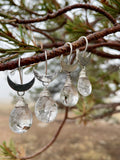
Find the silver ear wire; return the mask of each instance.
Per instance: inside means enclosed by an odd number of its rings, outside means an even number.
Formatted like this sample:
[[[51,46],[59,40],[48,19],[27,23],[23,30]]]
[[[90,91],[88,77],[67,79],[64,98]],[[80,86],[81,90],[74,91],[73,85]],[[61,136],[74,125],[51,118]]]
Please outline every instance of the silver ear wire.
[[[47,76],[47,51],[45,51],[45,73]]]
[[[40,74],[34,69],[33,68],[33,72],[35,76],[38,80],[42,82],[43,86],[47,87],[51,81],[52,81],[57,77],[58,73],[54,73],[50,75],[48,74],[47,73],[47,51],[45,51],[45,74]]]
[[[73,64],[71,64],[71,60],[73,48],[71,43],[69,42],[65,43],[70,45],[70,53],[68,61],[68,63],[64,62],[63,57],[63,55],[61,55],[60,60],[61,66],[61,70],[66,71],[64,72],[69,72],[69,73],[74,71],[77,67],[78,65],[78,61]]]
[[[79,40],[83,38],[85,39],[86,43],[85,49],[84,49],[83,53],[80,53],[79,49],[76,49],[76,57],[79,62],[82,66],[87,66],[88,62],[89,63],[91,55],[91,53],[86,54],[88,53],[86,52],[88,47],[88,41],[86,37],[84,36],[83,36],[79,38]]]
[[[18,62],[18,68],[20,79],[21,84],[23,84],[23,70],[21,68],[21,57],[19,55]]]
[[[78,40],[83,39],[84,38],[86,42],[86,44],[85,48],[83,52],[83,56],[87,55],[85,54],[87,50],[88,46],[88,41],[86,37],[85,36],[81,36]]]
[[[70,52],[69,59],[69,65],[70,63],[70,62],[72,55],[73,48],[71,43],[69,42],[68,42],[65,44],[69,44],[70,48]]]

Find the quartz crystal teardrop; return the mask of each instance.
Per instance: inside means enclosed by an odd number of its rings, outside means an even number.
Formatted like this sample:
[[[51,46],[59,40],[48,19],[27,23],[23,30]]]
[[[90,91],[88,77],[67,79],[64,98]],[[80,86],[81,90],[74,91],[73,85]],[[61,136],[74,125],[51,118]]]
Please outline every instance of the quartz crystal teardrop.
[[[62,104],[68,107],[70,107],[74,106],[78,103],[79,97],[77,90],[73,84],[72,85],[71,79],[69,74],[68,73],[66,82],[62,90],[61,91],[60,99]]]
[[[39,120],[46,123],[51,122],[55,119],[58,111],[57,107],[58,109],[58,107],[57,103],[51,98],[48,90],[46,89],[48,88],[44,88],[44,89],[40,94],[40,96],[37,102],[36,101],[35,110],[35,114],[38,120]]]
[[[22,133],[27,132],[27,130],[31,127],[32,123],[32,114],[28,107],[28,106],[25,102],[23,98],[24,97],[19,97],[19,99],[15,106],[15,107],[12,111],[9,118],[9,126],[12,131],[16,133]]]
[[[81,95],[85,96],[89,96],[91,94],[92,90],[92,86],[87,76],[86,77],[86,73],[85,68],[83,68],[80,73],[78,81],[78,90]]]

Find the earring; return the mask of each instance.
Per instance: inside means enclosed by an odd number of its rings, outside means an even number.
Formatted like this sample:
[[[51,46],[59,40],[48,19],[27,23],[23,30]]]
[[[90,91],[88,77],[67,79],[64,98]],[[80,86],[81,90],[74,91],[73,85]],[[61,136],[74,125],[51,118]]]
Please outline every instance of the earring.
[[[7,77],[7,81],[9,85],[13,90],[17,91],[18,96],[18,100],[15,106],[15,107],[10,114],[9,121],[9,126],[12,131],[16,133],[22,133],[27,132],[27,130],[31,127],[32,123],[32,114],[28,107],[28,105],[25,101],[23,97],[23,94],[24,96],[26,90],[30,89],[33,85],[35,80],[35,78],[34,78],[29,82],[25,84],[23,84],[23,78],[22,71],[20,65],[20,58],[19,56],[18,64],[18,68],[21,84],[17,84],[12,81],[9,77],[8,75]]]
[[[78,103],[79,97],[77,90],[73,84],[72,83],[70,73],[76,69],[78,65],[77,62],[74,64],[70,64],[70,62],[72,55],[72,44],[69,42],[66,43],[70,45],[70,52],[69,61],[67,65],[63,60],[63,55],[61,55],[61,66],[63,71],[67,72],[67,76],[66,81],[62,90],[61,89],[60,98],[62,104],[68,107],[70,107],[74,106]]]
[[[89,53],[88,55],[86,51],[88,46],[88,41],[86,37],[82,36],[83,37],[79,37],[81,38],[79,39],[84,38],[86,42],[86,46],[84,52],[81,54],[78,48],[77,50],[76,50],[78,62],[79,62],[82,68],[82,69],[79,75],[78,83],[77,87],[78,85],[78,90],[81,95],[85,96],[89,96],[91,94],[92,90],[92,86],[87,76],[86,71],[86,67],[88,64],[89,63],[91,54]]]
[[[45,50],[45,57],[46,61],[45,62],[46,66],[45,71],[45,75],[41,75],[35,70],[33,70],[35,77],[40,81],[41,81],[44,87],[43,91],[40,94],[39,98],[36,103],[35,108],[35,114],[38,120],[42,121],[43,122],[47,122],[45,123],[51,122],[55,119],[58,111],[58,106],[56,102],[52,99],[48,90],[48,87],[49,83],[55,79],[57,75],[57,73],[55,73],[52,75],[48,75],[47,72],[47,53]]]

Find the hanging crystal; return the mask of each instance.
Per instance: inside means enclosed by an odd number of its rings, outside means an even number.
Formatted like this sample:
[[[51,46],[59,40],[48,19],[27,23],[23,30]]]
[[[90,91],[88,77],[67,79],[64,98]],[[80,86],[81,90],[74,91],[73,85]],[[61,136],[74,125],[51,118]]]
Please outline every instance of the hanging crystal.
[[[9,118],[9,126],[12,131],[16,133],[22,133],[27,132],[27,130],[31,127],[32,123],[32,114],[28,107],[28,106],[25,102],[22,96],[20,96],[18,101],[15,106],[15,107],[12,111]]]
[[[71,81],[70,75],[68,72],[66,82],[62,90],[61,89],[60,99],[62,104],[68,107],[70,107],[74,106],[78,103],[79,97],[77,90],[74,85],[73,85]]]
[[[47,87],[43,88],[45,89],[40,93],[40,96],[37,102],[36,101],[35,110],[35,114],[38,120],[39,120],[46,123],[51,122],[55,119],[58,111],[57,107],[58,109],[58,107],[57,103],[51,98],[48,89],[47,91]]]
[[[72,44],[70,42],[66,42],[70,45],[70,54],[69,58],[68,63],[65,63],[63,59],[63,55],[61,55],[61,66],[63,71],[66,72],[67,72],[67,77],[66,82],[62,90],[61,89],[60,98],[62,104],[68,107],[70,107],[74,106],[78,103],[79,97],[77,90],[74,85],[73,85],[71,80],[70,73],[74,71],[77,67],[78,65],[78,61],[77,61],[73,64],[71,64],[72,52]]]
[[[35,114],[38,120],[42,121],[43,122],[47,122],[45,123],[51,122],[55,119],[58,111],[58,106],[56,102],[50,97],[50,94],[47,88],[50,82],[54,80],[54,79],[57,75],[57,73],[51,74],[53,75],[48,75],[47,72],[47,53],[45,50],[45,60],[46,58],[45,64],[46,68],[45,69],[45,75],[40,75],[37,71],[33,70],[34,72],[35,77],[40,81],[41,81],[44,87],[43,91],[40,94],[40,96],[36,103],[35,108]]]
[[[81,95],[85,96],[89,96],[91,94],[92,90],[92,86],[86,74],[85,66],[81,71],[79,76],[78,83],[78,90]]]

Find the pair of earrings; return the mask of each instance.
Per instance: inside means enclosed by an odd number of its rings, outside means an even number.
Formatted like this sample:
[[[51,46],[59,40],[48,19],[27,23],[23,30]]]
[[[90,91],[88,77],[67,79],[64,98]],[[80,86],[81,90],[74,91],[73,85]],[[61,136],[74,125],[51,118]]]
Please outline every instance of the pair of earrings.
[[[17,84],[13,82],[12,81],[9,77],[10,76],[7,76],[7,80],[10,87],[16,91],[17,91],[18,97],[18,101],[15,106],[10,115],[9,121],[9,125],[11,130],[16,133],[22,133],[27,132],[27,130],[31,127],[32,123],[32,114],[28,107],[28,103],[27,105],[23,97],[26,91],[32,87],[34,83],[35,79],[34,77],[29,83],[23,84],[23,78],[22,71],[20,65],[20,59],[19,57],[18,64],[18,68],[21,84]],[[57,114],[58,108],[57,110],[58,106],[57,104],[51,97],[47,87],[48,87],[49,83],[58,75],[56,73],[52,75],[48,75],[47,72],[47,54],[45,50],[45,56],[46,62],[45,60],[46,66],[45,70],[45,75],[41,75],[35,70],[33,70],[35,77],[40,81],[41,81],[44,87],[43,91],[40,94],[38,101],[36,102],[35,109],[35,114],[38,120],[42,121],[43,122],[50,122],[54,120]]]
[[[89,62],[90,58],[90,52],[88,55],[86,51],[88,46],[88,41],[86,37],[83,36],[79,38],[84,38],[86,42],[86,46],[84,52],[81,54],[78,48],[76,51],[77,62],[76,60],[75,64],[70,64],[72,56],[72,44],[69,42],[66,43],[70,45],[70,54],[68,64],[66,64],[63,60],[63,54],[61,57],[61,62],[62,70],[66,72],[67,72],[67,77],[66,82],[62,90],[61,89],[61,93],[60,100],[61,98],[61,103],[66,106],[69,107],[75,106],[78,102],[79,98],[79,95],[76,88],[75,87],[72,83],[70,75],[71,71],[72,72],[77,68],[78,64],[79,63],[81,67],[82,68],[80,73],[79,76],[77,87],[80,94],[84,96],[87,96],[91,94],[92,90],[92,86],[86,74],[86,67]]]

